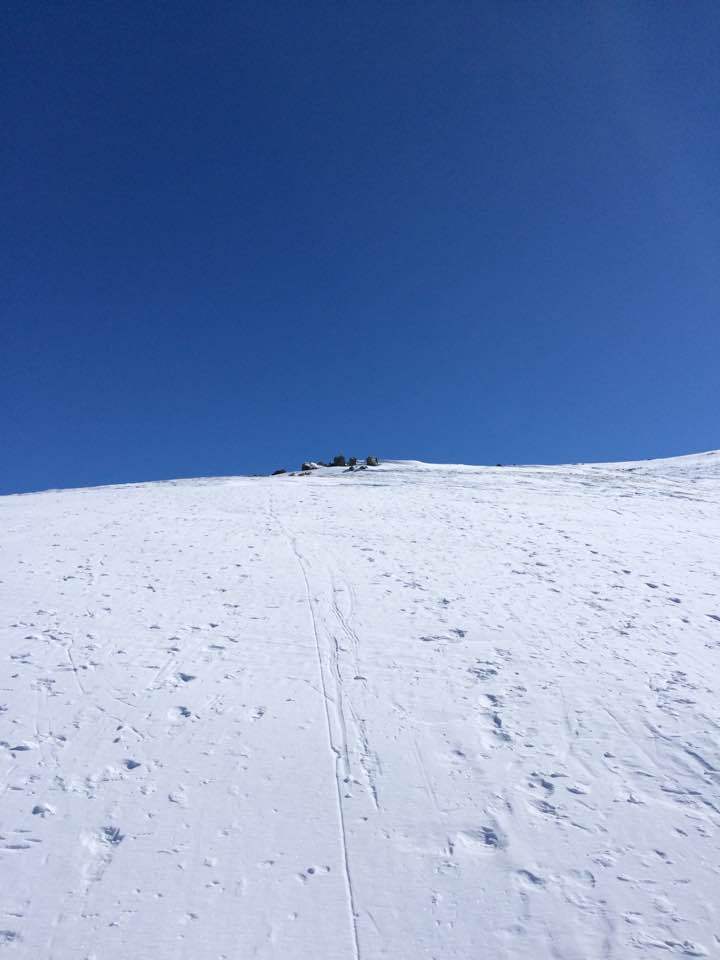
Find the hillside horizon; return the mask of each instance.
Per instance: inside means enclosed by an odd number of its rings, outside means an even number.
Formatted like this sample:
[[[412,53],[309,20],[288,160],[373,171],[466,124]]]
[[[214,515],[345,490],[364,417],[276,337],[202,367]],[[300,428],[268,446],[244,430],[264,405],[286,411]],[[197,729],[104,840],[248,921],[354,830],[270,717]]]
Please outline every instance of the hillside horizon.
[[[397,459],[380,457],[380,464],[387,467],[416,465],[430,467],[454,467],[474,469],[519,469],[544,467],[553,468],[588,466],[592,467],[611,466],[638,466],[654,463],[661,464],[676,461],[686,461],[720,454],[720,449],[710,449],[696,452],[679,454],[665,457],[654,457],[639,459],[617,460],[593,460],[571,461],[560,463],[529,462],[525,463],[460,463],[429,461],[409,458]],[[141,485],[188,482],[203,480],[243,478],[259,479],[273,476],[272,471],[265,473],[239,473],[178,476],[159,479],[140,479],[116,483],[108,482],[90,483],[78,486],[40,488],[33,490],[8,492],[0,495],[0,497],[25,496],[44,493],[92,489],[130,487]],[[319,476],[335,473],[343,468],[321,466],[318,473]],[[299,466],[284,470],[287,475],[301,472]]]
[[[0,694],[0,773],[6,786],[0,825],[0,876],[5,894],[0,940],[20,960],[143,957],[212,960],[256,955],[294,960],[462,960],[485,953],[504,960],[677,956],[711,957],[720,946],[714,901],[720,861],[720,717],[720,452],[653,461],[559,466],[487,467],[388,462],[358,473],[326,467],[303,476],[202,478],[0,497],[0,658],[7,664]]]

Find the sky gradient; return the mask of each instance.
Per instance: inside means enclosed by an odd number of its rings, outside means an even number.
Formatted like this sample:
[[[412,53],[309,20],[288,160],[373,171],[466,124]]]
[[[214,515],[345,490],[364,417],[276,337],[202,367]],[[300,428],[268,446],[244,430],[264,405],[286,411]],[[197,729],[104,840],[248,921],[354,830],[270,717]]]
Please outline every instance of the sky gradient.
[[[666,456],[720,447],[720,57],[720,4],[707,2],[514,3],[132,2],[5,4],[0,51],[3,138],[0,147],[0,493],[189,476],[263,472],[335,453],[467,463],[558,462]]]

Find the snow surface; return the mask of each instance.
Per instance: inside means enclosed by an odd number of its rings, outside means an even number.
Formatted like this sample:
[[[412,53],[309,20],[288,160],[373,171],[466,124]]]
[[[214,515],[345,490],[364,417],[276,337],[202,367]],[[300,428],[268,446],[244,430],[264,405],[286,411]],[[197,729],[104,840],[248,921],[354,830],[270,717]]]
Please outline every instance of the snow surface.
[[[491,468],[392,463],[356,474],[327,469],[305,477],[204,479],[15,496],[0,498],[0,956],[60,960],[186,960],[268,958],[323,960],[527,958],[576,960],[720,956],[720,453],[644,463]]]

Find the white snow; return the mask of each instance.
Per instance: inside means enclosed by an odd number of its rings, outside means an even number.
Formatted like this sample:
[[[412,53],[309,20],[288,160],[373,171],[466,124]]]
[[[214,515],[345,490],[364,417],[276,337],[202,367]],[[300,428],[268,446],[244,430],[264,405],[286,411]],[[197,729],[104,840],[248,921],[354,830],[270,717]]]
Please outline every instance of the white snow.
[[[709,957],[720,955],[720,453],[653,462],[498,468],[392,463],[352,474],[323,468],[309,476],[181,481],[3,497],[0,504],[0,957],[59,960],[241,960],[272,957],[284,960],[480,960]]]

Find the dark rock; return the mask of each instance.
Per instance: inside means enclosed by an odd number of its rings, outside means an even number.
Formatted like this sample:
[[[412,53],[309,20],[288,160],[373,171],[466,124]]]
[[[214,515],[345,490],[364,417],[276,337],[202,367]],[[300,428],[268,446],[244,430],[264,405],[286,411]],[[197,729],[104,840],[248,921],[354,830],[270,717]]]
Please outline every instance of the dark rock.
[[[288,473],[287,472],[287,470],[283,468],[274,471],[271,475],[275,476]]]
[[[349,467],[355,467],[357,464],[357,458],[353,457],[351,457],[348,462]]]
[[[379,462],[378,458],[373,456],[368,456],[366,459],[366,466],[378,466]]]
[[[310,471],[314,470],[318,468],[319,464],[313,461],[307,461],[302,463],[301,470],[304,471]]]

